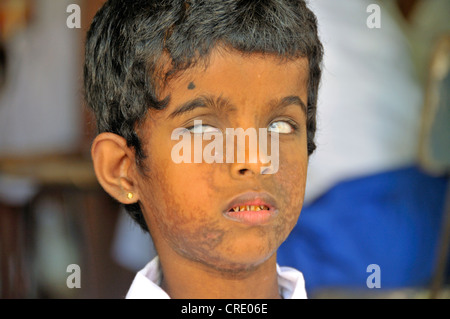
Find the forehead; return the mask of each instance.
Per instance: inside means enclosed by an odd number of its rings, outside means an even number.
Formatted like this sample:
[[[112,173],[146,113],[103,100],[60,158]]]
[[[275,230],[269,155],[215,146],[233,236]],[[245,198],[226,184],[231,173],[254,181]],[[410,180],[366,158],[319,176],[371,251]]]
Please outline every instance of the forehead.
[[[265,54],[244,54],[240,52],[215,49],[210,55],[205,63],[199,63],[195,66],[184,71],[169,81],[161,92],[163,97],[170,95],[169,110],[180,103],[203,94],[225,98],[236,104],[264,103],[273,98],[281,98],[291,95],[299,95],[306,103],[308,77],[309,71],[307,58],[300,58],[293,60],[283,60],[277,56]]]

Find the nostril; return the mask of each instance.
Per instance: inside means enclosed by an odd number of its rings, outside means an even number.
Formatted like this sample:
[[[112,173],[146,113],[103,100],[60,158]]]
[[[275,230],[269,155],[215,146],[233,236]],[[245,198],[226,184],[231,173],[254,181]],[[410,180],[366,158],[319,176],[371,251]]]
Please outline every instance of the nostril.
[[[257,167],[252,167],[249,165],[238,164],[235,166],[239,165],[239,167],[233,167],[232,169],[232,173],[234,177],[239,178],[244,178],[251,177],[257,175],[257,170],[256,172]]]
[[[239,172],[241,175],[245,175],[248,170],[249,169],[243,168],[245,169],[240,169]]]

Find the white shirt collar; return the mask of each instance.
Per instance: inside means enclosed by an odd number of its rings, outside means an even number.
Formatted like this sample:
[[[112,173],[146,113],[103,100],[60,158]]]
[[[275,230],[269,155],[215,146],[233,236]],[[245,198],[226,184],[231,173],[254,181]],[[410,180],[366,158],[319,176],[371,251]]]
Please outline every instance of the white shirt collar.
[[[127,294],[125,299],[170,299],[170,297],[160,286],[162,275],[158,255],[152,261],[147,264],[144,268],[137,273]],[[281,296],[285,299],[306,299],[307,297],[304,279],[302,273],[293,268],[287,267],[281,267],[277,265],[278,281]]]

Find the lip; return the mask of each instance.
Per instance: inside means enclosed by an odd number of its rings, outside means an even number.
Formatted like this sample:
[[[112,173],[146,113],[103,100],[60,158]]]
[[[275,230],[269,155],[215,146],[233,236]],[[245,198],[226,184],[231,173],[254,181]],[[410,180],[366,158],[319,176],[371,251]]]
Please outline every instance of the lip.
[[[254,192],[247,192],[232,199],[228,204],[226,208],[223,213],[225,217],[236,222],[252,226],[261,225],[269,223],[278,213],[275,199],[270,195],[266,193]],[[257,211],[247,211],[247,210],[235,212],[231,210],[233,207],[240,206],[259,206],[263,205],[268,207],[268,209]]]

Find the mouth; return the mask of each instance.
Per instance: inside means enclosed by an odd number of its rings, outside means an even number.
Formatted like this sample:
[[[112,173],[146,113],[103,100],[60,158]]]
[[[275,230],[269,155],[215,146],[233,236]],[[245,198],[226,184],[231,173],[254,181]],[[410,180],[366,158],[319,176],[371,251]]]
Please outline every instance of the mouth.
[[[232,199],[224,212],[225,217],[234,221],[237,222],[252,226],[267,224],[278,214],[274,198],[266,193],[249,192]]]
[[[270,208],[268,206],[264,205],[252,205],[252,203],[249,205],[239,205],[234,207],[229,210],[229,212],[236,212],[249,211],[253,211],[255,212],[263,210],[270,210]]]

